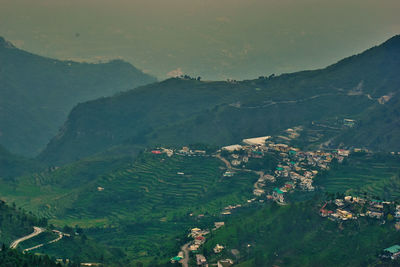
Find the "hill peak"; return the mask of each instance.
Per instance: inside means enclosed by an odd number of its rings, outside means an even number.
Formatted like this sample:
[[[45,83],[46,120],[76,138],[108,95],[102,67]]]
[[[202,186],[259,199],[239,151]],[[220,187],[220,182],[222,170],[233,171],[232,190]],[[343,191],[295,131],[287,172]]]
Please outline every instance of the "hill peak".
[[[387,47],[400,48],[400,34],[398,35],[396,35],[392,37],[382,44],[383,47]]]
[[[8,41],[3,37],[0,36],[0,47],[7,48],[15,48],[15,47],[12,43]]]

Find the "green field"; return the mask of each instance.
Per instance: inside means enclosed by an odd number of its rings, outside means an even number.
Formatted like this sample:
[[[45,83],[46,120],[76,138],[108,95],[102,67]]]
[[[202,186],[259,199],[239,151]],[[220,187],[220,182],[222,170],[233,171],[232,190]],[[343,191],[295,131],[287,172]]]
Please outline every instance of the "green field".
[[[246,203],[247,199],[251,198],[253,185],[258,178],[255,174],[244,172],[231,177],[222,177],[226,165],[215,157],[201,157],[153,155],[145,151],[134,161],[127,158],[95,158],[82,161],[57,169],[19,178],[15,184],[4,183],[0,190],[0,194],[9,202],[13,201],[28,210],[49,218],[49,222],[60,227],[67,225],[84,227],[88,234],[107,246],[124,248],[124,253],[132,259],[150,260],[157,254],[163,262],[177,250],[178,240],[186,230],[197,225],[212,224],[213,217],[218,217],[223,208],[229,205]],[[201,214],[205,217],[200,220],[196,217]],[[99,186],[105,190],[98,190]]]
[[[333,165],[332,169],[320,176],[316,180],[316,184],[325,191],[332,193],[338,192],[357,195],[361,195],[366,194],[388,200],[398,199],[400,196],[400,157],[386,154],[373,154],[355,153],[347,159],[343,164]]]

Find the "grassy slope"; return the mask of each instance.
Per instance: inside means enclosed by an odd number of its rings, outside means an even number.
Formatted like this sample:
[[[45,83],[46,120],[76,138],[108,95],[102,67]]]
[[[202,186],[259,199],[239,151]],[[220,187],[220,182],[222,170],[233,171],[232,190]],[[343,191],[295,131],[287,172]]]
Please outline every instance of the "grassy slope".
[[[46,231],[35,237],[20,243],[17,249],[21,250],[35,246],[55,239],[59,236],[50,231],[53,229],[50,225],[47,229],[47,220],[39,219],[31,213],[27,213],[20,209],[13,206],[9,206],[1,201],[0,204],[0,244],[5,244],[6,248],[15,240],[33,232],[33,226],[38,226],[46,228]],[[123,254],[121,250],[100,245],[90,238],[84,238],[84,234],[81,236],[73,236],[69,238],[65,237],[58,242],[51,244],[47,244],[41,248],[30,251],[33,253],[39,253],[46,254],[53,258],[65,258],[72,259],[76,262],[83,261],[85,262],[90,261],[101,261],[117,263],[120,260],[115,258]]]
[[[43,169],[44,164],[39,163],[39,162],[34,160],[28,159],[18,156],[12,154],[0,145],[0,179],[7,180],[11,180],[16,177],[38,171]]]
[[[348,222],[339,227],[338,223],[319,217],[318,212],[319,198],[313,200],[285,206],[277,206],[273,204],[269,204],[258,210],[250,210],[246,213],[227,222],[225,227],[215,232],[205,245],[205,253],[216,259],[211,249],[218,243],[226,245],[227,249],[221,257],[233,257],[228,250],[233,249],[239,249],[241,253],[238,266],[270,266],[274,265],[285,266],[366,266],[370,264],[379,264],[376,256],[381,250],[398,242],[400,235],[394,228],[392,224],[380,225],[377,221],[363,219]],[[247,248],[248,243],[251,247]]]
[[[26,213],[20,209],[15,208],[15,206],[11,206],[6,205],[3,201],[0,201],[0,243],[9,244],[16,239],[33,232],[33,226],[39,226],[44,225],[45,222],[39,220],[31,214]]]
[[[333,166],[332,170],[321,176],[316,181],[316,185],[320,186],[325,191],[332,193],[340,192],[344,193],[360,195],[367,193],[368,195],[377,196],[384,199],[392,200],[400,198],[400,158],[398,155],[394,156],[386,154],[380,154],[370,155],[362,153],[355,153],[344,163],[339,166]]]
[[[145,152],[133,162],[128,158],[118,159],[112,158],[104,159],[94,158],[71,164],[54,171],[22,177],[12,186],[1,186],[0,192],[8,201],[14,201],[25,208],[50,217],[52,223],[61,226],[65,224],[87,228],[88,233],[104,244],[124,248],[129,257],[138,259],[158,255],[165,260],[175,252],[177,243],[174,237],[181,236],[182,230],[192,227],[198,223],[196,219],[198,214],[206,214],[207,218],[218,215],[225,206],[232,204],[243,203],[251,196],[253,184],[257,179],[256,175],[245,173],[239,174],[231,178],[222,178],[224,164],[214,157],[192,157],[155,155]],[[104,191],[97,191],[98,186],[104,187]],[[182,171],[185,175],[177,175]],[[161,244],[158,240],[165,240]]]

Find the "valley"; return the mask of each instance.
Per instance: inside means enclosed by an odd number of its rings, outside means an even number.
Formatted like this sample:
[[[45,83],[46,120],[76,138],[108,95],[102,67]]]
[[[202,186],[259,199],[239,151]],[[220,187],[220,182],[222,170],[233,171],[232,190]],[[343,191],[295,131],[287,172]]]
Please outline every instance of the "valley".
[[[395,250],[400,238],[400,183],[399,100],[400,36],[395,36],[383,44],[322,69],[240,81],[205,81],[185,75],[158,82],[121,61],[102,64],[88,64],[53,60],[29,54],[0,39],[0,55],[12,62],[20,57],[30,72],[38,66],[49,72],[34,74],[40,82],[43,76],[64,77],[56,91],[65,92],[63,85],[69,84],[82,95],[59,110],[53,110],[61,96],[55,93],[45,113],[24,110],[34,117],[25,120],[38,125],[39,133],[15,116],[15,129],[2,135],[0,151],[0,243],[19,260],[44,254],[54,263],[67,266],[182,266],[395,266],[400,263]],[[0,72],[0,85],[21,105],[35,106],[16,96],[24,87],[12,74],[12,68],[7,64]],[[100,82],[98,76],[112,79]],[[32,88],[41,86],[32,82]],[[50,92],[40,92],[50,97]]]

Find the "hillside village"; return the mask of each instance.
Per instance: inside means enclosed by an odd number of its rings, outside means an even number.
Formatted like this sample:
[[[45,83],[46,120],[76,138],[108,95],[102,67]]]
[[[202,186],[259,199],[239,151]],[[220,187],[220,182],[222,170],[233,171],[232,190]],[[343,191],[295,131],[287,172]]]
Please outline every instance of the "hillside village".
[[[267,200],[272,200],[280,204],[285,204],[285,194],[294,190],[311,191],[316,190],[312,182],[318,173],[325,170],[329,170],[331,162],[335,160],[340,164],[350,154],[351,150],[339,149],[328,151],[324,150],[312,151],[302,151],[298,148],[290,146],[290,144],[280,143],[276,143],[272,140],[277,139],[289,141],[296,138],[300,135],[301,127],[297,127],[285,130],[287,136],[281,135],[275,138],[268,136],[247,139],[243,139],[241,144],[236,144],[222,147],[215,153],[208,154],[205,150],[193,150],[186,146],[180,149],[158,148],[150,151],[154,154],[165,154],[170,157],[175,154],[182,156],[216,157],[220,159],[225,163],[226,167],[223,177],[232,177],[242,171],[253,172],[260,177],[254,185],[253,195],[257,198],[262,198],[265,196]],[[266,166],[262,166],[258,169],[254,169],[248,168],[248,163],[253,159],[262,159],[267,156],[271,156],[275,158],[278,163],[272,171]],[[234,209],[237,206],[229,206],[226,210]],[[272,190],[268,190],[269,185],[275,185]],[[355,148],[354,151],[359,152],[363,150]],[[229,212],[223,210],[223,214],[227,215]],[[256,199],[250,199],[250,203]]]
[[[243,140],[244,145],[235,145],[224,147],[221,149],[230,153],[226,157],[232,161],[229,163],[233,166],[239,166],[248,162],[250,158],[263,158],[267,153],[275,156],[279,162],[274,170],[267,173],[260,171],[256,172],[261,176],[255,184],[253,193],[256,197],[260,197],[266,195],[267,199],[271,199],[282,205],[285,201],[285,194],[295,189],[307,191],[314,191],[313,180],[318,173],[322,170],[328,170],[331,162],[335,159],[340,163],[350,154],[350,151],[341,149],[330,151],[304,151],[286,144],[277,144],[272,141],[270,136],[247,139]],[[267,184],[283,184],[279,187],[277,186],[271,191],[267,193],[265,189]],[[230,175],[233,170],[241,170],[236,167],[232,167],[227,171]],[[244,164],[242,169],[246,169]]]
[[[226,165],[226,169],[223,174],[223,178],[228,179],[232,179],[241,172],[253,172],[260,178],[255,182],[252,194],[254,197],[247,200],[247,203],[229,205],[222,210],[221,216],[229,216],[235,209],[242,208],[254,202],[273,201],[281,205],[285,205],[287,201],[285,195],[295,191],[314,191],[315,187],[313,183],[314,179],[320,172],[330,169],[330,165],[334,161],[341,163],[350,155],[351,151],[345,149],[305,151],[290,145],[290,141],[298,137],[302,129],[300,126],[295,128],[286,130],[285,135],[281,135],[275,138],[268,136],[253,138],[243,139],[241,143],[222,147],[214,153],[210,153],[205,150],[193,149],[187,146],[178,149],[164,148],[160,147],[149,151],[155,155],[166,154],[169,158],[174,155],[196,157],[215,157],[220,159]],[[194,228],[190,231],[189,236],[192,240],[187,245],[186,249],[196,256],[196,262],[198,266],[209,266],[205,256],[199,253],[201,246],[205,243],[206,237],[210,232],[209,230],[202,230],[198,228]],[[277,164],[272,168],[268,168],[271,166],[259,166],[259,168],[252,167],[249,163],[255,160],[262,160],[266,157],[270,157],[274,158]],[[347,213],[346,208],[342,208],[335,212],[327,212],[330,217],[345,218]],[[176,257],[171,258],[171,262],[179,262],[183,264],[185,252],[181,250]],[[234,262],[230,259],[226,259],[221,262],[217,262],[218,266],[231,266]],[[218,244],[214,249],[214,253],[218,255],[225,247]],[[216,222],[214,230],[224,225],[224,222]],[[357,148],[352,151],[359,152],[363,150]],[[277,143],[276,140],[282,140],[287,142]],[[178,172],[177,175],[185,175]]]
[[[187,146],[178,149],[164,148],[159,148],[151,150],[152,155],[165,154],[169,157],[173,155],[195,157],[215,157],[219,159],[225,164],[226,168],[222,175],[223,179],[231,179],[243,172],[255,173],[259,178],[254,184],[252,193],[253,198],[248,199],[246,203],[232,204],[224,207],[219,216],[229,216],[237,209],[244,208],[256,202],[261,203],[268,201],[273,201],[280,205],[288,205],[287,195],[296,192],[310,192],[315,190],[314,180],[317,175],[330,169],[333,162],[340,164],[352,153],[371,152],[362,148],[341,149],[324,149],[312,151],[304,151],[291,145],[291,141],[299,137],[303,130],[302,126],[286,129],[283,134],[275,137],[267,136],[243,139],[241,143],[225,146],[212,153],[205,150],[193,149]],[[362,217],[380,220],[383,224],[386,220],[396,220],[395,228],[400,230],[400,207],[393,202],[350,196],[344,196],[324,202],[320,210],[320,216],[338,222],[350,220],[356,220]],[[207,258],[200,253],[201,247],[205,242],[210,230],[202,230],[198,228],[193,228],[188,235],[192,240],[183,247],[187,250],[187,254],[192,253],[195,257],[197,266],[209,266]],[[384,250],[383,256],[395,259],[400,255],[400,245],[398,251],[395,247]],[[170,262],[180,262],[184,266],[185,251],[180,251],[177,256],[172,258]],[[223,259],[215,263],[219,266],[231,266],[235,262],[231,259]],[[214,254],[218,254],[225,249],[224,245],[217,244],[213,249]],[[354,127],[356,121],[349,119],[344,119],[344,127]],[[224,226],[224,222],[216,222],[213,231]],[[269,161],[274,161],[274,166],[264,165]],[[185,175],[178,172],[177,175]],[[252,164],[256,162],[261,164]]]
[[[320,215],[329,219],[336,221],[356,220],[362,217],[366,217],[381,220],[384,224],[385,220],[391,221],[396,220],[395,228],[400,230],[400,205],[396,205],[395,202],[390,201],[386,201],[352,196],[345,196],[342,198],[337,198],[333,200],[328,201],[321,207],[320,211]]]

